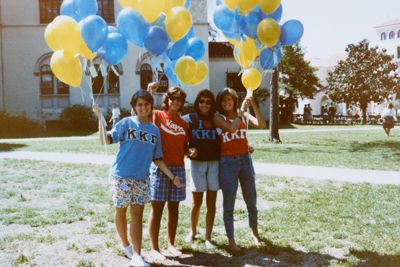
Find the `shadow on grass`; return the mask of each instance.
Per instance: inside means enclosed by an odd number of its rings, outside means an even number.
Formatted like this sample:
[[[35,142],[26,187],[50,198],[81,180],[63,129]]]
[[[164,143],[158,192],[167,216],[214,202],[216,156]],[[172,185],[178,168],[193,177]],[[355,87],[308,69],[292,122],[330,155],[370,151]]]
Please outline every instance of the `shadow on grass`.
[[[24,147],[27,145],[23,144],[7,143],[0,143],[0,152],[11,151],[16,150],[14,149]]]
[[[350,151],[353,152],[367,152],[385,149],[390,149],[394,151],[392,152],[398,152],[394,154],[400,157],[400,152],[399,154],[400,148],[400,141],[394,140],[385,140],[383,141],[377,141],[366,143],[352,142]]]
[[[213,252],[205,252],[188,249],[183,251],[186,254],[192,254],[192,256],[184,258],[178,259],[179,263],[185,266],[244,266],[247,264],[253,266],[253,265],[260,266],[284,266],[297,265],[301,266],[305,265],[310,266],[325,266],[332,260],[337,259],[329,255],[322,254],[315,252],[309,252],[299,251],[292,248],[279,246],[272,244],[269,240],[263,239],[264,246],[258,247],[242,248],[243,253],[239,256],[226,256]],[[225,244],[216,244],[217,248],[228,251],[228,246]]]
[[[400,255],[382,255],[375,252],[367,251],[360,251],[351,249],[349,253],[349,254],[354,256],[358,258],[360,261],[356,266],[362,267],[371,266],[391,267],[396,266],[400,266]]]

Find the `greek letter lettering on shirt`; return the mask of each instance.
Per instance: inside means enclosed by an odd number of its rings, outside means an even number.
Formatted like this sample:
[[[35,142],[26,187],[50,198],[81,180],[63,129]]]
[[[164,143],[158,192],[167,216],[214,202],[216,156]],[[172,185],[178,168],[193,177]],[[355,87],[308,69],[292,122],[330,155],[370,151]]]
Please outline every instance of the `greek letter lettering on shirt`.
[[[223,138],[222,140],[224,144],[225,143],[235,140],[242,139],[246,139],[247,131],[246,129],[240,129],[234,133],[226,132],[221,133]]]
[[[149,134],[148,132],[140,130],[138,131],[135,129],[129,128],[127,132],[127,140],[137,140],[143,142],[149,142],[154,145],[155,145],[157,140],[157,136],[153,134]]]
[[[183,127],[180,126],[173,123],[171,120],[167,119],[166,118],[166,122],[167,126],[165,126],[162,122],[161,125],[161,129],[166,132],[173,135],[185,135],[186,133]],[[171,130],[172,128],[172,132]]]
[[[203,129],[203,122],[204,121],[200,120],[198,122],[198,129],[193,129],[192,131],[192,135],[193,139],[200,140],[215,140],[217,137],[217,132],[214,128],[213,130],[209,129]]]

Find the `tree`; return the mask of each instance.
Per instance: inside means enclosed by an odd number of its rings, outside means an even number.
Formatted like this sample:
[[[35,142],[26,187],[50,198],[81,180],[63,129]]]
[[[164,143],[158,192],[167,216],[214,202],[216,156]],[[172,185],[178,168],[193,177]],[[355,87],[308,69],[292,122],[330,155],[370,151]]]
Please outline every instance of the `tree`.
[[[298,97],[305,97],[312,98],[316,92],[321,86],[319,79],[315,73],[318,69],[311,66],[310,62],[305,60],[303,48],[298,44],[294,44],[296,45],[283,47],[283,57],[278,69],[281,73],[280,83],[281,85],[288,95],[286,98],[282,99],[281,108],[281,121],[284,123],[290,123],[295,106]]]
[[[366,124],[366,112],[369,102],[373,101],[377,103],[381,103],[387,99],[392,93],[400,88],[399,77],[396,71],[398,67],[392,62],[393,57],[387,54],[385,50],[379,50],[378,47],[369,47],[369,40],[363,40],[357,44],[349,44],[346,49],[348,56],[346,60],[341,60],[332,72],[328,73],[328,90],[330,98],[337,102],[341,102],[358,104],[362,110],[363,124]]]

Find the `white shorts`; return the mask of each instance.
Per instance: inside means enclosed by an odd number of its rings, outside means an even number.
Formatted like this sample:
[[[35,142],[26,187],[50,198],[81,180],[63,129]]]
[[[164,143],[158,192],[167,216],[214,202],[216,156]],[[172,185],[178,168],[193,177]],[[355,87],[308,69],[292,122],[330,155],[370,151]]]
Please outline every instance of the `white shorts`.
[[[214,191],[218,191],[220,187],[219,186],[219,161],[201,161],[191,160],[191,183],[190,187],[192,192],[205,192],[208,190]]]

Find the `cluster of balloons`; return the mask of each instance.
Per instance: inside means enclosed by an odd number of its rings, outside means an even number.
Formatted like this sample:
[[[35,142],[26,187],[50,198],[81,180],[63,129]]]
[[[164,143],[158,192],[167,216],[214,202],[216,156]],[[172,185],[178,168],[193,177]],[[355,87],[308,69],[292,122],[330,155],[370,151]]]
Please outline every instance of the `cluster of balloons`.
[[[244,70],[242,77],[242,83],[246,89],[254,91],[260,86],[262,79],[262,75],[255,66],[259,63],[262,69],[267,70],[274,69],[280,62],[282,58],[282,46],[295,44],[300,40],[304,32],[304,28],[301,22],[297,20],[290,20],[281,25],[279,24],[281,19],[283,10],[281,0],[217,0],[217,7],[213,15],[215,25],[220,30],[230,43],[234,44],[234,57],[236,61]]]
[[[144,48],[155,57],[160,57],[164,62],[164,71],[168,78],[176,84],[196,85],[202,82],[208,74],[208,66],[201,60],[205,52],[205,46],[201,39],[194,36],[194,31],[192,25],[192,17],[187,8],[190,4],[189,0],[118,0],[123,8],[118,15],[116,23],[117,27],[109,26],[101,16],[97,15],[98,11],[97,0],[63,0],[60,10],[61,15],[57,17],[45,28],[45,40],[48,46],[55,52],[52,56],[50,65],[55,76],[63,82],[75,87],[79,87],[82,79],[82,66],[79,55],[91,61],[97,55],[104,59],[107,64],[112,65],[119,64],[128,52],[128,42]]]

